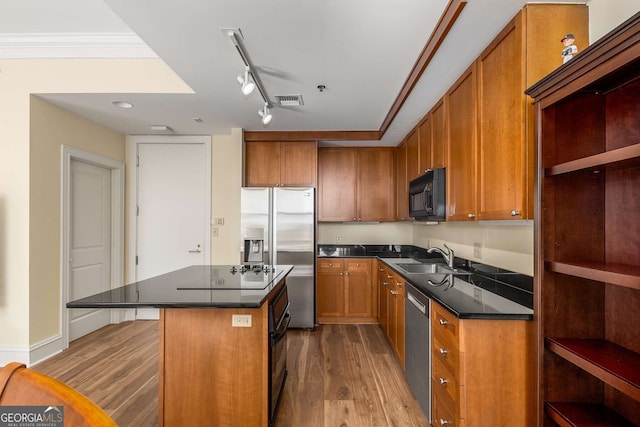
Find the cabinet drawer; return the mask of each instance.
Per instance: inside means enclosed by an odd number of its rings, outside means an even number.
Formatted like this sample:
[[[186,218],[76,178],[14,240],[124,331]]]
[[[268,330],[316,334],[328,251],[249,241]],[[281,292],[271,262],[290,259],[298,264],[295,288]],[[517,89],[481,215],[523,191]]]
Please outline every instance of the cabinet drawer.
[[[318,273],[341,273],[344,269],[344,263],[342,259],[326,258],[322,258],[317,260],[317,267]]]
[[[369,274],[371,269],[371,264],[370,260],[366,259],[356,259],[354,260],[347,260],[346,263],[345,269],[348,273],[353,274]]]
[[[449,371],[438,361],[434,360],[432,363],[432,385],[433,393],[438,395],[441,399],[446,400],[451,407],[456,409],[460,407],[460,387],[454,375]]]
[[[452,344],[457,348],[459,348],[459,320],[451,313],[436,303],[432,303],[432,334],[445,344]]]
[[[434,334],[432,338],[432,349],[433,359],[441,363],[453,376],[459,383],[461,378],[459,370],[459,361],[460,355],[459,351],[455,346],[440,339]]]
[[[433,393],[432,410],[432,423],[433,427],[449,427],[454,426],[456,427],[461,426],[460,420],[456,413],[441,396],[439,393]]]

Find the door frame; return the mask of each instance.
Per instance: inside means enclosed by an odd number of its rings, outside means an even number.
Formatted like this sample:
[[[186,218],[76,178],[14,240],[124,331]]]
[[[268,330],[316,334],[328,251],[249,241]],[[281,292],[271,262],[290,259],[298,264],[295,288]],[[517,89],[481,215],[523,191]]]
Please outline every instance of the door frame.
[[[60,261],[61,327],[63,348],[69,348],[69,318],[66,306],[69,294],[70,280],[70,267],[69,262],[70,254],[71,212],[71,163],[73,159],[111,170],[111,289],[122,286],[124,279],[124,244],[125,206],[124,202],[125,178],[125,166],[124,162],[114,160],[70,146],[62,145],[61,156],[61,257]],[[118,323],[122,321],[123,314],[121,310],[110,310],[110,323]]]
[[[212,186],[211,177],[211,136],[150,135],[137,135],[135,136],[127,136],[127,143],[128,163],[133,167],[137,165],[138,146],[145,143],[162,144],[204,144],[205,152],[205,220],[206,224],[203,251],[205,260],[211,260],[211,190]],[[127,283],[136,282],[137,231],[138,176],[137,172],[131,172],[127,181],[128,203],[128,238],[129,246]]]

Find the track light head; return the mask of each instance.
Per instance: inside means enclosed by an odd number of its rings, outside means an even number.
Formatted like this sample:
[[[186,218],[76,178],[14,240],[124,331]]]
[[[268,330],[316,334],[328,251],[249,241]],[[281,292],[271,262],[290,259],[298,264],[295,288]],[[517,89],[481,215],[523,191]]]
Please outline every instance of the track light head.
[[[265,125],[269,124],[272,119],[272,115],[269,108],[267,103],[265,102],[264,108],[260,110],[259,109],[258,114],[261,118],[262,123]]]
[[[251,74],[249,67],[245,68],[244,76],[240,74],[237,76],[237,80],[241,85],[241,89],[242,93],[246,96],[250,95],[255,89],[256,86]]]

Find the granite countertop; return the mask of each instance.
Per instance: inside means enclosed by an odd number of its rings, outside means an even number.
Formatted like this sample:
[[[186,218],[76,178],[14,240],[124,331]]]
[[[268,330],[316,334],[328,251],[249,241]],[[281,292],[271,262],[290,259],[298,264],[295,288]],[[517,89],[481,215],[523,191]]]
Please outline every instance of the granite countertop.
[[[145,307],[168,308],[206,307],[215,308],[258,308],[267,300],[269,295],[294,268],[290,265],[267,266],[267,269],[249,269],[245,272],[233,271],[231,265],[197,265],[188,267],[67,303],[67,308],[126,308]]]
[[[427,254],[426,249],[408,245],[322,245],[318,246],[318,257],[376,257],[385,263],[423,294],[439,303],[461,319],[498,319],[533,320],[533,281],[531,277],[459,258],[455,260],[455,267],[471,272],[471,275],[455,275],[450,277],[445,274],[410,274],[397,267],[398,263],[438,262],[443,264],[443,258],[437,254]],[[474,298],[474,289],[481,292],[481,298]],[[454,286],[448,286],[452,279]],[[441,282],[442,286],[432,286]]]
[[[386,259],[382,258],[381,260],[404,278],[409,283],[424,295],[436,301],[461,319],[472,319],[533,320],[533,310],[499,295],[477,287],[465,280],[472,276],[466,275],[428,274],[408,274],[396,265],[401,262],[418,262],[412,259],[400,259],[396,258]],[[480,298],[474,298],[474,289],[480,291]],[[449,286],[452,280],[454,285]]]

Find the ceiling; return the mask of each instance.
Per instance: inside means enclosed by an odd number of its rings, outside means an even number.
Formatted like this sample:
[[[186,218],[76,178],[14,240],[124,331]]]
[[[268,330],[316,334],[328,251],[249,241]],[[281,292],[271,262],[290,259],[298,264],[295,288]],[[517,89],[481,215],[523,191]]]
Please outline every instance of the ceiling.
[[[246,131],[380,131],[449,0],[276,0],[264,1],[230,0],[44,0],[0,0],[0,37],[19,34],[76,35],[81,38],[91,34],[135,34],[148,46],[147,55],[160,57],[194,92],[177,94],[38,94],[57,105],[124,134],[167,134],[150,130],[149,125],[164,124],[173,129],[172,133],[185,135],[228,134],[231,128],[242,128]],[[324,140],[324,145],[397,145],[524,4],[526,0],[472,0],[467,3],[438,50],[379,140],[348,141]],[[239,28],[244,36],[243,42],[271,102],[278,95],[302,95],[304,106],[273,108],[273,121],[267,126],[262,125],[257,113],[264,103],[257,90],[246,98],[235,78],[245,67],[232,42],[221,32],[225,28]],[[129,100],[136,106],[128,110],[116,109],[111,102],[117,99]],[[319,92],[317,85],[326,85],[326,90]]]

